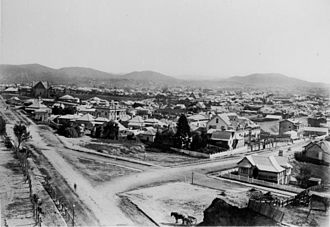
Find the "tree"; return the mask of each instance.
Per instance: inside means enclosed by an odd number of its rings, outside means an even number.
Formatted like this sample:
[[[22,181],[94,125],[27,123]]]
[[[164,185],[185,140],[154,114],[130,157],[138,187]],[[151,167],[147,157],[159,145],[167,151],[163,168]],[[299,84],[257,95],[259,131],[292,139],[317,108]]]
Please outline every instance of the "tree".
[[[190,127],[188,123],[188,121],[185,115],[183,114],[182,113],[179,119],[178,118],[177,127],[177,131],[175,135],[175,141],[176,147],[181,148],[188,148],[189,146],[190,138],[191,136]]]
[[[192,141],[190,146],[191,150],[197,151],[198,150],[201,148],[202,148],[202,141],[203,143],[201,135],[198,133],[197,133],[192,137]]]
[[[0,116],[0,135],[4,135],[6,132],[6,121],[2,118],[4,117]]]
[[[18,142],[17,149],[19,152],[21,144],[26,141],[32,138],[29,131],[27,131],[27,127],[24,124],[20,123],[15,125],[13,130]]]
[[[302,165],[304,166],[301,166],[299,171],[299,175],[296,177],[301,187],[306,188],[308,187],[308,181],[311,176],[312,176],[312,172],[310,168],[306,165]]]
[[[104,138],[114,139],[118,140],[119,128],[118,123],[117,123],[112,120],[110,122],[106,123],[106,125],[104,127]]]

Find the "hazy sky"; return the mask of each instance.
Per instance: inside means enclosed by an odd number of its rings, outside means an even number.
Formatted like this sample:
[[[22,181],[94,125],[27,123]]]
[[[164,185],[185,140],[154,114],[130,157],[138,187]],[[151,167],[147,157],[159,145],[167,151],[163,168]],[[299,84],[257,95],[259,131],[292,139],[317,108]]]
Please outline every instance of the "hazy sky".
[[[75,66],[91,67],[109,72],[120,73],[138,70],[153,70],[174,76],[202,75],[206,78],[217,78],[261,72],[276,72],[311,81],[330,82],[330,72],[330,0],[324,0],[215,0],[171,0],[162,1],[154,0],[115,0],[70,0],[1,0],[1,63],[18,64],[37,63],[56,68]]]

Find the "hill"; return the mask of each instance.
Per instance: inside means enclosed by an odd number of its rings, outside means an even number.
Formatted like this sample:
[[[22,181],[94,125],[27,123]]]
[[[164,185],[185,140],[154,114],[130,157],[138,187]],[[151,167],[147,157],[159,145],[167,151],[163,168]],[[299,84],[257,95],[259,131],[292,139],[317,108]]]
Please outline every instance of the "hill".
[[[68,67],[64,68],[58,69],[59,72],[63,73],[73,79],[115,79],[118,75],[105,72],[97,70],[91,68],[83,67]]]
[[[175,85],[178,81],[177,79],[154,71],[148,71],[132,72],[124,75],[108,73],[90,68],[82,67],[70,67],[55,69],[37,64],[27,64],[25,65],[0,65],[0,83],[29,83],[32,81],[46,80],[53,84],[64,84],[82,86],[96,86],[101,85],[105,86],[130,87],[141,86],[143,87],[165,85]]]
[[[226,79],[216,80],[182,80],[154,71],[136,71],[125,74],[114,74],[101,71],[90,68],[82,67],[70,67],[55,69],[38,64],[27,64],[23,65],[0,65],[0,83],[18,83],[27,84],[33,81],[40,81],[38,80],[48,81],[52,84],[60,84],[80,86],[93,86],[116,87],[150,87],[169,86],[173,87],[178,86],[186,86],[204,88],[228,88],[232,89],[253,88],[270,89],[279,88],[282,90],[290,90],[294,91],[297,89],[303,90],[307,88],[312,89],[316,88],[321,89],[328,89],[329,85],[309,82],[279,74],[269,73],[261,74],[261,73],[244,76],[234,76]],[[199,78],[203,78],[201,75]]]
[[[27,64],[23,65],[0,65],[0,82],[3,83],[26,83],[32,81],[44,80],[48,80],[51,83],[56,83],[59,81],[64,81],[64,83],[67,79],[65,76],[56,70],[48,67],[37,64]]]
[[[162,74],[157,72],[151,71],[136,71],[134,72],[133,72],[120,76],[120,78],[123,78],[131,80],[138,80],[143,81],[148,80],[166,82],[173,82],[177,81],[177,79],[173,77]]]
[[[282,74],[270,73],[255,73],[257,74],[252,74],[245,76],[235,76],[225,79],[219,82],[231,86],[242,86],[246,87],[265,88],[273,88],[277,87],[286,88],[293,88],[297,87],[299,88],[306,87],[310,88],[315,87],[323,87],[324,85],[325,84],[305,81],[300,79],[289,77]]]

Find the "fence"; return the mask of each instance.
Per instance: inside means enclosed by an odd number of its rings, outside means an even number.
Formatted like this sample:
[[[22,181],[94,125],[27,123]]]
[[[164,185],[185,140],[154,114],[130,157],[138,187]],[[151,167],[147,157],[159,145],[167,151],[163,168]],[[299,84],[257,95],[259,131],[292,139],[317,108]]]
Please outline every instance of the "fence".
[[[56,187],[52,187],[50,183],[49,183],[47,179],[44,183],[43,181],[43,185],[45,189],[48,193],[56,206],[61,215],[67,224],[72,224],[73,227],[74,225],[74,207],[73,205],[71,209],[67,202],[65,202],[63,197],[60,196],[58,192],[59,191]],[[71,213],[70,214],[70,209],[73,212]]]
[[[29,189],[29,195],[30,199],[33,209],[33,217],[35,220],[35,226],[41,226],[43,222],[50,224],[55,224],[53,217],[53,211],[48,209],[49,200],[44,198],[46,192],[42,189],[44,188],[36,177],[41,175],[35,175],[36,167],[31,159],[28,158],[31,156],[31,150],[25,148],[21,149],[17,149],[16,142],[12,140],[7,135],[8,139],[8,148],[10,147],[14,152],[15,158],[18,159],[22,170],[25,177],[25,183],[28,183]],[[61,216],[58,222],[62,227],[65,223]],[[43,210],[43,206],[44,207],[48,208]],[[39,197],[43,197],[42,201]]]
[[[292,187],[287,185],[283,185],[271,182],[260,180],[256,179],[233,174],[229,173],[224,173],[226,174],[221,174],[221,177],[239,181],[257,185],[269,187],[273,188],[287,191],[297,193],[299,193],[304,190],[303,189]]]
[[[176,152],[185,154],[192,157],[205,158],[211,158],[209,159],[217,158],[225,156],[233,155],[242,153],[246,153],[248,150],[247,146],[242,147],[231,150],[225,151],[212,154],[208,154],[194,151],[182,149],[171,147],[171,151],[172,150]]]
[[[248,208],[258,213],[270,218],[275,221],[279,223],[281,223],[283,219],[284,215],[284,213],[271,205],[266,203],[250,199],[249,201]]]

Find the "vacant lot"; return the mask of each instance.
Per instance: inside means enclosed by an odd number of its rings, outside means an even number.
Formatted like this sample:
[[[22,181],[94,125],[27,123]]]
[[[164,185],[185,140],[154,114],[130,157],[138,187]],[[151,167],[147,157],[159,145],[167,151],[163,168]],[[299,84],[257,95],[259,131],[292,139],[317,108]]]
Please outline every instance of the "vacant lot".
[[[80,153],[72,151],[67,151],[66,153],[62,153],[65,159],[69,161],[76,169],[84,175],[91,181],[96,184],[111,180],[111,179],[122,176],[134,173],[140,172],[141,170],[117,164],[111,161],[107,161],[107,159],[88,155],[84,155]]]
[[[247,191],[242,191],[241,193],[226,191],[226,194],[222,194],[222,191],[203,187],[182,182],[175,182],[153,187],[145,188],[123,193],[122,196],[125,196],[142,210],[150,217],[159,224],[164,225],[171,225],[175,223],[175,219],[169,215],[172,211],[181,212],[197,218],[198,223],[203,220],[203,212],[211,203],[216,197],[222,198],[229,202],[233,201],[235,197],[236,201],[240,200],[245,201],[247,198]]]
[[[107,144],[103,143],[103,144],[93,142],[89,144],[85,144],[85,147],[91,149],[98,151],[101,150],[107,153],[112,155],[116,155],[122,157],[130,158],[147,162],[158,165],[165,166],[172,166],[177,164],[188,163],[194,161],[198,161],[199,159],[187,156],[175,154],[176,153],[153,152],[146,150],[143,144],[134,143],[126,142],[112,144],[112,143]]]

